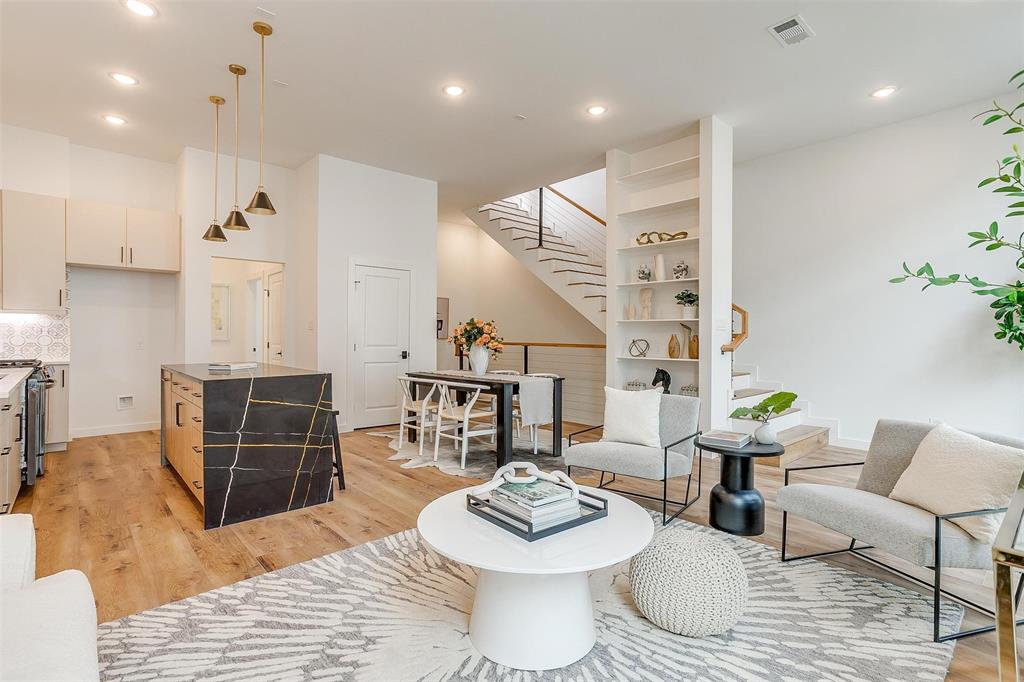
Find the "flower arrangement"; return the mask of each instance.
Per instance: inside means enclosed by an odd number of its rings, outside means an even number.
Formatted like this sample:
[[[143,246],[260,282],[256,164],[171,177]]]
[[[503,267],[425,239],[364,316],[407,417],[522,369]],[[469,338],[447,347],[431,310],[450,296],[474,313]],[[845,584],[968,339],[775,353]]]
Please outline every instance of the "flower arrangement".
[[[503,339],[497,335],[497,329],[494,320],[487,322],[470,318],[467,322],[461,323],[455,327],[449,341],[459,347],[467,354],[473,347],[481,347],[489,351],[491,357],[496,357],[504,350]]]

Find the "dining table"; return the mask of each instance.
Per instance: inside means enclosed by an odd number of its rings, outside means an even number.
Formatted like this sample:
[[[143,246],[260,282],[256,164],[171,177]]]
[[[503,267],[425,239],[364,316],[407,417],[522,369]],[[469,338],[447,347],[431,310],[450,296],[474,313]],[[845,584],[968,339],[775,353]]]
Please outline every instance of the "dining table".
[[[468,370],[438,370],[436,371],[412,371],[405,374],[412,379],[423,379],[423,384],[416,383],[416,398],[420,398],[420,391],[434,381],[446,381],[482,385],[482,393],[495,395],[496,423],[496,463],[499,468],[514,460],[513,431],[513,396],[519,393],[519,379],[526,375],[487,374],[480,376]],[[558,457],[562,455],[562,394],[564,377],[547,376],[552,379],[552,455]],[[408,429],[408,439],[411,443],[416,441],[416,430]],[[463,401],[463,395],[459,392],[459,401]]]

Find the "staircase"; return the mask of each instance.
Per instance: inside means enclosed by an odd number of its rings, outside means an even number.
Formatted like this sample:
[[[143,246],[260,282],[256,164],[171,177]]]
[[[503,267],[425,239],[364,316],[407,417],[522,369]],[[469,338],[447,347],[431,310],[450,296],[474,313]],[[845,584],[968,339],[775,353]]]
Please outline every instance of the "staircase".
[[[780,468],[797,459],[828,445],[829,441],[830,428],[806,423],[807,418],[805,408],[794,405],[791,409],[773,416],[770,421],[776,428],[778,442],[785,447],[785,453],[778,457],[758,459],[756,463]],[[749,371],[733,371],[732,376],[733,397],[730,404],[730,411],[740,407],[752,407],[776,391],[782,390],[782,385],[768,382],[755,382]],[[759,421],[746,418],[730,419],[732,429],[739,432],[752,433],[760,425]]]
[[[597,229],[588,227],[586,216],[573,216],[571,205],[545,191],[544,206],[543,246],[539,245],[537,210],[533,196],[527,194],[486,204],[467,216],[570,305],[602,332],[606,330],[606,284],[603,228],[598,242]]]

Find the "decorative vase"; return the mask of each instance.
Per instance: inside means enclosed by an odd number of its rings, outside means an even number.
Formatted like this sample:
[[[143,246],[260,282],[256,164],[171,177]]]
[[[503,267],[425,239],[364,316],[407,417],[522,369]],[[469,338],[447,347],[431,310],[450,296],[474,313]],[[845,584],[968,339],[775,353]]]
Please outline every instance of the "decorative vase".
[[[775,444],[777,435],[775,428],[769,421],[764,423],[756,429],[753,435],[754,440],[759,444],[768,445]]]
[[[668,357],[672,359],[678,359],[681,355],[681,345],[678,337],[674,334],[672,334],[668,343]]]
[[[653,277],[654,281],[663,281],[667,279],[666,270],[666,263],[664,254],[656,254],[654,261],[654,270]]]
[[[698,319],[699,315],[699,306],[681,306],[681,315],[683,319],[692,320]]]
[[[694,359],[699,359],[699,336],[695,334],[690,336],[688,352],[689,358]]]
[[[486,374],[490,357],[490,353],[488,349],[482,346],[473,345],[469,352],[469,356],[470,364],[475,375],[482,376]]]

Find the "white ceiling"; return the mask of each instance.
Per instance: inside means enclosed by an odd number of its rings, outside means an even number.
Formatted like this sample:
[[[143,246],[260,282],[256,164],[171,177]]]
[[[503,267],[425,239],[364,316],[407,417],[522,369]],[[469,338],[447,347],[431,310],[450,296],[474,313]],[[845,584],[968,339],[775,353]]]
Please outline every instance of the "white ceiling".
[[[602,166],[604,150],[665,138],[693,119],[716,113],[735,127],[735,156],[740,160],[870,128],[1007,91],[1006,78],[1024,64],[1024,3],[1018,2],[412,2],[307,2],[296,0],[217,2],[154,0],[160,14],[149,20],[131,14],[117,1],[2,1],[2,119],[7,123],[69,136],[75,143],[168,161],[175,161],[183,145],[211,149],[211,93],[228,96],[221,149],[230,149],[233,83],[225,65],[237,61],[251,69],[243,81],[243,155],[255,159],[255,116],[258,40],[250,27],[258,4],[276,13],[268,46],[267,160],[292,168],[319,152],[437,180],[443,214]],[[798,46],[782,49],[764,28],[799,11],[818,35]],[[134,89],[117,86],[106,75],[109,71],[126,71],[142,80]],[[890,82],[902,89],[887,101],[872,100],[867,93]],[[464,83],[467,94],[455,101],[440,94],[443,83]],[[122,114],[130,124],[117,130],[99,119],[106,112]],[[592,120],[583,109],[596,101],[610,108],[606,117]]]

